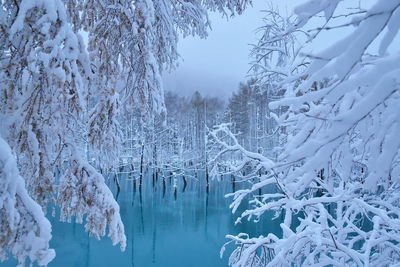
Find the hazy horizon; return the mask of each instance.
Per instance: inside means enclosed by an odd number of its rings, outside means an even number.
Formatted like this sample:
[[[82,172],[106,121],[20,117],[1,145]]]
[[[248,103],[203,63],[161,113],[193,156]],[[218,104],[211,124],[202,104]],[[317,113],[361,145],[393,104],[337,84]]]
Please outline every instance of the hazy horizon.
[[[165,91],[170,91],[179,92],[180,95],[189,96],[197,90],[204,95],[221,97],[225,100],[229,98],[232,92],[238,88],[239,83],[248,80],[246,76],[249,69],[249,58],[250,44],[256,43],[256,29],[262,25],[262,19],[263,15],[261,10],[266,9],[269,1],[260,0],[256,2],[241,15],[228,19],[222,18],[220,14],[212,13],[210,17],[212,28],[209,32],[209,36],[205,39],[194,37],[181,38],[178,45],[178,50],[182,58],[179,62],[179,66],[172,72],[163,74]],[[287,1],[282,1],[281,7]]]

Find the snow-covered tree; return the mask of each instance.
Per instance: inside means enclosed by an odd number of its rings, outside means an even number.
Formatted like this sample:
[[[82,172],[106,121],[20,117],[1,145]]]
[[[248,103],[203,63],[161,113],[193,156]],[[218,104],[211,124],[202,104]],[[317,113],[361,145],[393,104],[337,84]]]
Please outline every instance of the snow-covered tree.
[[[256,34],[258,38],[258,42],[252,46],[250,53],[251,60],[251,73],[257,83],[271,86],[267,89],[277,95],[282,88],[281,83],[284,79],[291,77],[297,73],[301,67],[309,65],[306,58],[299,58],[301,40],[309,35],[298,29],[294,30],[293,27],[295,23],[293,16],[286,17],[280,14],[278,9],[271,3],[268,7],[268,9],[263,11],[263,25],[257,29]]]
[[[231,123],[231,129],[240,143],[246,148],[253,151],[257,151],[261,147],[263,147],[266,153],[271,152],[277,137],[276,123],[269,115],[268,103],[272,100],[271,84],[264,84],[261,80],[251,79],[245,83],[241,83],[237,92],[233,92],[231,97],[230,97],[225,115],[225,121]]]
[[[112,166],[117,158],[120,140],[122,135],[119,124],[121,106],[127,107],[125,111],[134,105],[140,106],[142,113],[149,114],[154,112],[163,113],[164,107],[161,71],[173,65],[178,56],[176,49],[179,32],[204,36],[209,25],[207,10],[217,10],[224,13],[241,13],[251,0],[175,1],[168,0],[106,1],[57,0],[53,1],[5,0],[1,2],[0,17],[0,116],[1,124],[0,133],[14,152],[22,175],[26,180],[26,187],[31,197],[45,209],[50,205],[58,205],[61,209],[61,219],[69,221],[75,216],[80,223],[86,218],[86,230],[97,237],[104,236],[107,228],[111,241],[125,249],[126,241],[118,206],[104,182],[104,178],[88,163],[88,154],[93,153],[101,162]],[[30,248],[26,238],[15,239],[19,251],[13,251],[15,258],[24,257]],[[18,229],[24,224],[19,224],[12,231],[6,232],[6,236],[30,230]],[[88,33],[88,49],[84,44],[80,31]],[[47,261],[32,255],[31,260],[40,260],[44,264],[52,257],[46,257]],[[6,243],[1,243],[2,250]]]
[[[400,1],[358,1],[356,6],[351,6],[352,1],[310,1],[294,9],[297,16],[296,24],[287,30],[287,35],[299,30],[307,32],[308,37],[300,52],[310,61],[310,65],[281,83],[285,90],[285,97],[269,105],[273,109],[284,106],[288,109],[277,119],[280,125],[287,127],[287,141],[275,162],[257,153],[249,152],[239,145],[224,124],[211,133],[223,149],[221,153],[236,151],[243,154],[246,161],[231,168],[241,169],[250,161],[252,170],[262,169],[264,174],[258,182],[254,182],[253,176],[248,177],[252,184],[249,189],[239,190],[233,194],[234,200],[231,207],[235,210],[241,202],[248,198],[252,207],[239,216],[238,222],[244,218],[260,220],[267,211],[274,212],[276,219],[282,219],[282,235],[269,233],[265,236],[251,237],[244,234],[228,237],[239,246],[230,256],[231,266],[288,266],[293,264],[297,266],[390,266],[400,263],[400,254],[398,243],[400,239],[399,158],[400,144],[397,137],[400,123],[398,115],[400,80],[399,50],[394,46],[390,47],[398,32],[400,20]],[[336,34],[342,38],[328,45],[322,38]],[[326,46],[321,52],[312,52],[319,41]],[[342,28],[351,28],[346,32],[341,32]],[[255,194],[262,187],[263,194]],[[312,27],[316,23],[322,23],[317,27]],[[223,140],[230,137],[230,143]]]
[[[22,173],[26,179],[27,188],[33,198],[46,209],[47,204],[59,204],[61,208],[70,207],[69,212],[62,215],[62,219],[70,220],[76,216],[87,216],[86,230],[96,236],[104,236],[107,224],[113,243],[120,243],[122,250],[125,246],[125,237],[118,207],[111,193],[95,170],[80,169],[74,166],[89,164],[83,159],[85,154],[82,130],[86,106],[87,82],[90,77],[89,61],[81,37],[72,31],[63,1],[19,1],[7,1],[3,3],[2,29],[5,34],[1,44],[2,64],[1,79],[2,101],[1,112],[4,123],[1,130],[16,152]],[[86,190],[85,194],[66,194],[62,185],[71,183]],[[60,181],[61,185],[59,192],[55,192],[55,168],[74,175],[63,175]],[[94,205],[108,215],[102,219],[91,220]],[[98,204],[95,199],[102,199]],[[81,158],[77,164],[76,158]]]

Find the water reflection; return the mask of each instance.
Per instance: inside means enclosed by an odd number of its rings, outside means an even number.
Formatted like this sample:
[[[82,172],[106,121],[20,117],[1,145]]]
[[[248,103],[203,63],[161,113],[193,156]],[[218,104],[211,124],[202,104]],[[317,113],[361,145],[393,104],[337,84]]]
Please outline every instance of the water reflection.
[[[121,190],[118,194],[118,199],[127,237],[127,249],[123,254],[118,247],[113,247],[107,237],[100,241],[88,236],[82,225],[62,223],[56,219],[52,219],[53,229],[53,239],[51,245],[56,249],[57,257],[49,266],[132,266],[140,267],[155,266],[193,267],[213,266],[227,266],[228,250],[223,259],[219,259],[219,252],[222,245],[226,242],[225,235],[246,232],[255,235],[261,234],[265,235],[270,231],[277,232],[279,221],[265,223],[268,218],[264,218],[264,224],[258,223],[244,222],[236,226],[234,225],[235,217],[228,208],[230,200],[223,197],[234,189],[240,189],[240,185],[231,186],[233,178],[229,176],[225,177],[222,182],[211,180],[208,194],[205,185],[201,183],[202,177],[198,175],[199,181],[176,177],[176,183],[168,181],[166,177],[153,177],[149,174],[143,178],[143,185],[137,187],[135,181],[119,176]],[[118,191],[113,179],[110,179],[110,187],[114,193]],[[15,266],[15,262],[9,261],[4,266]]]

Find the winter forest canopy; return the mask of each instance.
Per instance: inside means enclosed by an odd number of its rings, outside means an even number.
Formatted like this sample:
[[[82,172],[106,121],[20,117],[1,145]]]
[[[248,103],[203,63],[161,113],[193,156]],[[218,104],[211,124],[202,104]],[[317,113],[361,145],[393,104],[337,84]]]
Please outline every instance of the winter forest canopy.
[[[58,253],[50,244],[52,237],[51,217],[64,222],[83,224],[86,231],[99,240],[106,235],[123,251],[130,246],[118,198],[120,191],[141,192],[147,183],[154,188],[160,186],[165,196],[168,178],[176,200],[178,185],[204,187],[206,194],[224,182],[232,183],[232,192],[226,195],[237,225],[249,220],[253,224],[279,223],[280,231],[266,231],[258,235],[248,232],[235,233],[226,232],[226,244],[221,243],[221,258],[228,253],[230,266],[396,266],[400,264],[400,118],[400,56],[398,34],[400,23],[400,0],[301,0],[292,11],[281,12],[273,3],[266,4],[256,34],[258,42],[249,47],[249,78],[234,89],[228,100],[208,96],[197,91],[189,98],[163,88],[162,74],[175,68],[179,60],[178,40],[190,36],[205,38],[210,30],[209,12],[217,12],[224,17],[240,16],[252,5],[251,0],[85,0],[2,0],[0,18],[0,262],[14,259],[22,266],[32,263],[42,266],[51,265]]]

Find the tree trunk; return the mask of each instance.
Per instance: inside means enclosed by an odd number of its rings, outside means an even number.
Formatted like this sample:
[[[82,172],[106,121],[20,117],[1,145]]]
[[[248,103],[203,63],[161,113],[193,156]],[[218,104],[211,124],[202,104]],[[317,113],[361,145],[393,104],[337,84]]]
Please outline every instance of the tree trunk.
[[[142,185],[143,176],[144,164],[144,144],[142,144],[141,155],[140,170],[139,185],[140,189]]]

